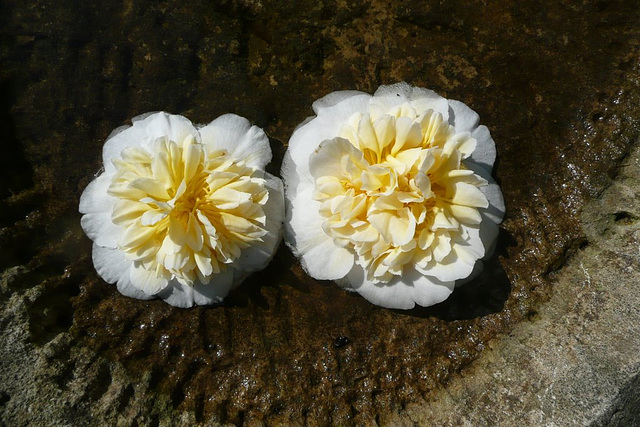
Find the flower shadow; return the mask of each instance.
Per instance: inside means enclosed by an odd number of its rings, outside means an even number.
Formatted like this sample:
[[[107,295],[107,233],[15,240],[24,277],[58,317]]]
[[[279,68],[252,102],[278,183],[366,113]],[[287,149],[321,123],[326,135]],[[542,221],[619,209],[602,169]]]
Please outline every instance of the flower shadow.
[[[493,256],[484,262],[484,270],[480,275],[468,283],[456,288],[449,298],[441,303],[428,307],[421,307],[417,306],[410,310],[397,312],[416,317],[433,317],[443,320],[468,320],[484,316],[502,311],[511,291],[511,284],[499,258],[508,258],[507,248],[515,245],[515,239],[506,231],[501,228],[497,243],[496,250]]]
[[[282,286],[295,286],[297,290],[306,293],[310,293],[309,284],[297,277],[294,271],[297,261],[293,255],[283,242],[282,242],[276,252],[275,256],[266,268],[261,271],[255,272],[245,279],[239,287],[231,291],[220,305],[227,307],[241,307],[245,308],[252,306],[263,309],[269,309],[272,305],[270,302],[272,294],[280,292]]]

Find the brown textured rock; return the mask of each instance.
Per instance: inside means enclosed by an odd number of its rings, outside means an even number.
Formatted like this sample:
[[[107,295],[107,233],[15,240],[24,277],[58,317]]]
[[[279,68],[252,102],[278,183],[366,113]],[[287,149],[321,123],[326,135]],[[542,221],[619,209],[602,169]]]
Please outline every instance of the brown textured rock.
[[[466,4],[367,1],[281,2],[242,1],[141,3],[38,1],[4,3],[1,20],[4,29],[1,72],[3,137],[12,161],[3,160],[0,242],[4,272],[0,294],[5,302],[0,318],[7,344],[3,351],[16,348],[16,360],[2,359],[1,416],[10,424],[46,420],[91,422],[90,415],[122,422],[152,423],[157,420],[288,423],[383,423],[407,406],[433,398],[479,356],[490,341],[512,331],[515,324],[531,319],[552,291],[549,278],[585,240],[578,214],[586,197],[594,197],[604,188],[638,133],[638,81],[629,78],[637,73],[640,11],[627,2],[507,2]],[[203,123],[227,111],[241,114],[265,129],[271,137],[276,174],[290,133],[310,112],[311,101],[331,91],[354,88],[371,92],[379,85],[401,80],[430,88],[450,98],[459,99],[476,109],[496,140],[499,156],[495,174],[504,192],[508,211],[497,257],[478,281],[457,290],[449,300],[433,308],[401,312],[381,309],[334,286],[307,278],[284,246],[265,272],[253,276],[221,306],[178,311],[158,301],[144,302],[123,298],[92,271],[89,242],[79,228],[78,197],[100,167],[100,150],[109,131],[140,112],[165,109]],[[31,378],[22,391],[12,379]],[[45,397],[59,403],[47,408]]]

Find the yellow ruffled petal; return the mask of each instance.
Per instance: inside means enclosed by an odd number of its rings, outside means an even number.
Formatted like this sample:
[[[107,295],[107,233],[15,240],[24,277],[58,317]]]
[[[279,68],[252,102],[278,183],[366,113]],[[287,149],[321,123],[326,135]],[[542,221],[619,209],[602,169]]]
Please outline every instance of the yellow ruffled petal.
[[[314,198],[321,202],[320,213],[324,219],[322,228],[338,246],[350,249],[357,255],[356,261],[363,267],[369,280],[375,283],[383,283],[401,274],[405,265],[412,264],[426,271],[446,259],[451,262],[456,253],[455,248],[471,237],[462,224],[477,224],[482,220],[479,210],[488,207],[487,199],[478,188],[488,183],[463,166],[462,160],[474,152],[476,141],[467,133],[456,133],[442,115],[431,110],[418,115],[414,106],[404,102],[383,113],[381,104],[376,106],[375,114],[354,114],[341,129],[339,138],[324,141],[310,159],[310,171],[315,181]]]
[[[174,278],[181,284],[192,286],[199,278],[208,282],[210,275],[220,271],[221,263],[231,263],[239,257],[242,249],[262,240],[265,233],[266,216],[263,208],[269,197],[265,182],[257,171],[229,158],[222,152],[207,153],[202,145],[198,143],[193,135],[189,135],[182,141],[172,141],[163,137],[153,141],[154,152],[149,152],[141,148],[123,150],[121,158],[114,162],[116,172],[109,189],[109,194],[119,199],[115,204],[111,220],[125,228],[118,244],[128,258],[137,263],[136,278],[145,292],[156,292],[158,286]]]

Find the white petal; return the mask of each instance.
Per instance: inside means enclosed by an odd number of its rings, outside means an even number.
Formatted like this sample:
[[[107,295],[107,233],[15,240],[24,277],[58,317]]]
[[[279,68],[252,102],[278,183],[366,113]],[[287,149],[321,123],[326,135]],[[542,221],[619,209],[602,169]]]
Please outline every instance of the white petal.
[[[404,274],[385,284],[376,284],[369,282],[365,279],[363,269],[357,264],[349,273],[346,278],[352,288],[370,302],[383,307],[397,309],[412,309],[416,304],[426,307],[442,302],[450,295],[454,288],[454,282],[442,282],[434,278],[424,276],[412,268],[406,268]]]
[[[266,224],[266,229],[268,233],[262,237],[263,242],[257,242],[248,248],[244,249],[239,259],[234,263],[234,267],[241,273],[237,275],[238,281],[234,276],[234,286],[239,285],[242,279],[250,274],[250,273],[264,269],[272,259],[282,239],[283,232],[284,210],[284,199],[282,181],[266,172],[264,177],[269,192],[269,196],[267,202],[263,207],[267,219]]]
[[[140,115],[134,116],[131,120],[131,122],[134,123],[140,121],[142,121],[149,117],[163,112],[159,111],[151,111],[153,112],[149,112],[138,114]]]
[[[141,300],[149,300],[155,298],[155,295],[146,294],[146,293],[133,286],[130,279],[129,274],[127,274],[120,279],[117,283],[117,288],[120,293],[124,296]]]
[[[116,201],[116,199],[106,193],[113,178],[113,174],[103,173],[91,182],[90,182],[81,195],[79,205],[79,211],[84,214],[102,212],[111,212],[111,210]]]
[[[480,226],[476,225],[472,226],[464,225],[460,226],[469,237],[464,241],[458,237],[453,241],[454,245],[461,245],[465,251],[473,255],[477,259],[484,257],[487,247],[482,239],[482,230],[481,232],[483,222]]]
[[[475,264],[471,273],[469,276],[463,279],[458,280],[454,283],[456,288],[460,287],[465,284],[468,283],[477,277],[483,272],[484,268],[484,264],[482,260],[478,260]]]
[[[472,133],[471,136],[476,139],[477,143],[476,148],[469,158],[476,163],[491,171],[496,159],[496,149],[494,140],[493,140],[487,127],[483,125],[476,128]]]
[[[130,270],[130,278],[132,285],[150,295],[155,295],[167,286],[168,281],[166,279],[157,277],[155,272],[147,270],[141,266],[137,266],[134,264]]]
[[[485,248],[485,255],[482,259],[487,259],[491,257],[495,251],[497,239],[499,233],[499,229],[498,225],[488,218],[486,218],[487,214],[483,214],[483,220],[480,225],[480,230],[479,235]]]
[[[116,283],[119,280],[125,275],[128,275],[132,262],[125,259],[123,252],[117,249],[106,248],[93,244],[92,256],[93,264],[99,276],[105,281],[110,284]]]
[[[262,129],[257,126],[252,126],[250,122],[245,118],[234,114],[226,114],[219,117],[207,125],[199,129],[203,143],[210,151],[224,150],[234,159],[243,161],[249,166],[262,169],[271,161],[272,154],[268,138]]]
[[[145,146],[159,137],[166,137],[170,140],[180,143],[190,135],[194,136],[200,142],[200,137],[196,129],[188,119],[182,116],[169,114],[164,112],[158,112],[145,116],[141,119],[137,118],[132,119],[133,125],[110,137],[105,143],[103,149],[103,161],[106,173],[116,171],[111,160],[120,156],[123,149],[135,146]]]
[[[347,90],[345,91],[338,91],[332,92],[317,100],[311,105],[313,110],[317,115],[323,109],[332,107],[341,102],[347,99],[358,96],[364,95],[370,98],[370,95],[363,92],[352,90]]]
[[[452,292],[455,286],[455,282],[451,281],[447,282],[440,281],[435,278],[426,276],[420,273],[413,268],[406,268],[401,279],[403,282],[411,284],[410,290],[413,301],[420,306],[426,307],[437,304],[447,299]]]
[[[299,193],[294,201],[288,200],[287,213],[287,221],[285,225],[285,241],[295,255],[299,257],[302,265],[309,275],[319,280],[334,280],[344,277],[352,268],[354,261],[354,255],[346,249],[336,246],[333,241],[322,229],[323,218],[319,214],[320,203],[311,198],[313,187],[309,187]]]
[[[106,139],[107,140],[108,140],[114,137],[123,131],[132,126],[129,125],[123,125],[118,127],[111,131],[111,132]],[[132,118],[132,122],[137,120],[137,119],[143,115]],[[149,115],[154,114],[155,113],[146,113],[145,117]]]
[[[103,212],[86,214],[82,216],[81,221],[82,228],[87,236],[97,245],[109,248],[116,248],[120,236],[123,232],[123,228],[113,223],[111,219],[111,210]]]
[[[285,199],[291,203],[297,196],[299,190],[300,178],[301,178],[297,171],[297,167],[292,158],[290,150],[287,150],[284,155],[280,175],[282,177],[285,189]],[[314,181],[310,174],[308,174],[304,179],[302,186],[305,187],[314,186]]]
[[[352,253],[345,249],[337,246],[329,239],[319,238],[314,242],[310,244],[311,240],[318,235],[308,229],[301,231],[297,237],[302,241],[308,245],[300,255],[301,264],[307,273],[314,278],[320,280],[335,280],[344,277],[352,267],[354,263],[354,257]],[[320,232],[324,234],[321,229]]]
[[[173,306],[181,308],[188,308],[194,306],[194,292],[192,287],[180,284],[176,279],[170,281],[166,287],[160,291],[157,295],[167,303]]]
[[[412,86],[404,82],[391,85],[385,85],[381,86],[376,90],[372,103],[383,104],[388,110],[395,106],[408,102],[416,109],[419,115],[431,109],[442,114],[445,121],[448,120],[449,110],[449,106],[446,99],[431,90]]]
[[[161,112],[149,115],[140,120],[137,118],[132,119],[133,127],[140,126],[144,128],[146,133],[150,139],[154,140],[160,137],[164,137],[179,144],[189,137],[193,137],[199,144],[201,141],[200,136],[191,121],[185,117],[180,115],[175,115],[164,112]]]
[[[492,180],[491,180],[488,185],[480,188],[480,189],[490,203],[489,207],[487,209],[483,209],[483,213],[496,224],[501,223],[506,211],[504,199],[499,186]]]
[[[297,173],[301,180],[306,179],[311,180],[308,163],[311,155],[317,148],[321,142],[338,136],[342,127],[353,114],[357,112],[364,113],[368,110],[370,95],[360,94],[343,99],[336,104],[318,110],[318,116],[309,121],[295,130],[290,138],[287,153],[290,159],[283,163],[283,169],[281,174],[285,180],[287,186],[292,186],[288,179]]]
[[[267,219],[282,224],[285,212],[284,207],[284,193],[282,180],[266,172],[265,171],[264,178],[266,182],[266,186],[269,192],[269,197],[266,204],[263,207]]]
[[[473,168],[473,163],[469,162],[464,163],[474,170],[475,173],[487,181],[487,185],[478,188],[486,198],[489,204],[488,208],[484,209],[479,209],[480,213],[491,219],[496,224],[500,224],[504,217],[506,210],[504,198],[500,188],[487,170],[482,167],[477,165]]]
[[[449,123],[455,127],[457,133],[468,131],[473,132],[478,127],[479,121],[479,115],[465,104],[456,100],[447,100],[451,109],[449,117]]]
[[[198,305],[208,305],[222,302],[231,288],[234,281],[234,270],[231,268],[227,268],[226,270],[212,276],[211,281],[207,284],[203,284],[199,282],[195,282],[192,292],[193,298],[193,302]]]
[[[474,267],[475,261],[461,256],[457,251],[455,246],[453,246],[451,252],[440,262],[435,262],[429,263],[426,273],[426,276],[432,277],[443,282],[451,282],[468,277],[471,273]]]
[[[414,307],[415,303],[404,285],[398,285],[396,280],[386,283],[375,284],[366,280],[362,267],[356,264],[351,270],[345,278],[350,287],[372,303],[385,308],[402,309],[410,309]]]
[[[111,249],[98,246],[94,244],[92,254],[93,264],[100,277],[108,283],[112,284],[117,282],[117,289],[122,295],[136,299],[147,300],[154,298],[154,295],[149,295],[136,288],[131,284],[130,277],[130,270],[133,263],[125,258],[123,252],[117,249]]]

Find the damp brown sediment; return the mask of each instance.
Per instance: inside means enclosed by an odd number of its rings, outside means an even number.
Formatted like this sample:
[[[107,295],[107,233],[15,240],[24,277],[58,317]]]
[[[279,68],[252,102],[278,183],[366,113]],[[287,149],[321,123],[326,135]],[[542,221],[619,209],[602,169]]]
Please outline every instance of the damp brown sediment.
[[[148,392],[168,397],[173,409],[192,412],[195,420],[336,423],[384,422],[387,415],[440,389],[481,353],[491,339],[509,332],[513,325],[534,316],[536,306],[552,293],[548,275],[560,267],[569,253],[585,243],[577,215],[584,201],[603,189],[638,133],[640,110],[638,82],[627,77],[638,71],[639,10],[624,2],[547,2],[432,4],[397,2],[251,2],[128,4],[123,8],[109,1],[91,5],[64,1],[34,3],[6,2],[1,86],[12,93],[2,105],[2,117],[18,160],[5,180],[9,191],[2,202],[0,245],[7,249],[2,267],[19,265],[2,299],[24,293],[33,343],[43,346],[61,333],[70,332],[69,348],[52,357],[61,367],[58,382],[63,390],[75,369],[64,364],[70,348],[83,348],[123,365],[132,376],[148,383]],[[507,213],[498,247],[499,257],[488,263],[484,275],[438,306],[404,312],[379,308],[330,284],[310,280],[284,246],[267,269],[252,276],[220,306],[178,310],[158,301],[144,302],[123,298],[93,272],[90,256],[91,244],[79,228],[78,197],[100,167],[101,145],[111,129],[140,113],[159,109],[182,114],[204,123],[225,112],[239,113],[264,128],[271,138],[276,173],[290,132],[309,114],[312,101],[333,90],[356,89],[373,92],[379,85],[405,80],[474,107],[498,144],[498,159],[494,173],[505,195]],[[99,400],[109,387],[109,372],[97,365],[89,399]]]

